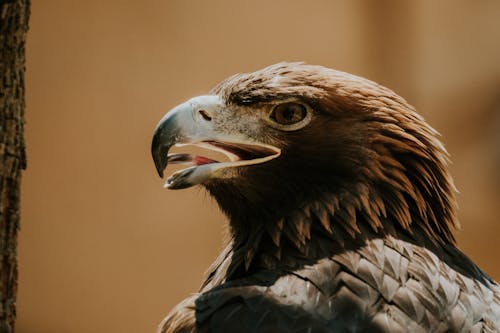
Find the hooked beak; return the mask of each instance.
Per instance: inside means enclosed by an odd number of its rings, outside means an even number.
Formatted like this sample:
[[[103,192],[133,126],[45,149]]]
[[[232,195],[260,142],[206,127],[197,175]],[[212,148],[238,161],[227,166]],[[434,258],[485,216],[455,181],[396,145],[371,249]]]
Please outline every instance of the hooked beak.
[[[279,148],[257,141],[241,133],[223,133],[215,128],[214,121],[225,107],[219,97],[214,95],[196,97],[174,108],[162,118],[156,128],[152,142],[152,155],[158,174],[163,178],[164,171],[168,164],[181,164],[188,165],[188,168],[180,170],[171,175],[163,186],[170,189],[181,189],[202,183],[209,179],[230,177],[231,173],[226,171],[232,168],[264,163],[280,156],[281,152]],[[171,147],[175,145],[180,146],[188,144],[195,145],[224,153],[229,158],[229,162],[220,162],[206,157],[187,154],[168,154]]]

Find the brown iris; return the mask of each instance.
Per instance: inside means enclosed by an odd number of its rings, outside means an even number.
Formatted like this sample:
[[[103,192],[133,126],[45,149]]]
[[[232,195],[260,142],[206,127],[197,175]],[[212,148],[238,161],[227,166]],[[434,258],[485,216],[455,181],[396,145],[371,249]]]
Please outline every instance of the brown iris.
[[[305,118],[307,114],[307,110],[305,106],[301,104],[294,102],[289,102],[277,105],[270,114],[270,118],[279,124],[284,125],[290,125],[299,122]]]

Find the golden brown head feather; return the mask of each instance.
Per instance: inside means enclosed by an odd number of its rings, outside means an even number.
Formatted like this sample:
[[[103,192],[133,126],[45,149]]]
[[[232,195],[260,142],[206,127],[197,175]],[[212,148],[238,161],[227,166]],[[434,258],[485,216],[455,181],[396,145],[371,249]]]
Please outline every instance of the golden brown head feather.
[[[455,215],[454,185],[447,170],[448,154],[438,139],[438,133],[402,98],[390,90],[366,79],[323,67],[296,63],[280,63],[252,73],[235,75],[217,85],[211,92],[219,95],[229,105],[248,106],[250,111],[252,106],[278,100],[298,99],[314,108],[316,119],[298,133],[286,133],[283,164],[278,161],[263,165],[261,170],[249,171],[238,186],[208,184],[208,188],[231,219],[237,233],[248,228],[240,223],[252,223],[252,230],[265,230],[279,253],[282,239],[286,239],[297,249],[305,250],[316,220],[326,234],[332,234],[339,230],[354,238],[367,228],[373,233],[391,234],[403,232],[421,239],[423,234],[437,244],[454,243],[452,228],[458,225]],[[258,193],[263,197],[254,205],[250,204],[252,211],[263,210],[260,216],[242,217],[239,203],[251,196],[241,189],[250,178],[264,177],[265,171],[271,175],[264,182],[272,181],[271,177],[283,177],[281,186],[268,193],[264,190]],[[296,195],[299,199],[286,208],[284,215],[269,214],[261,206],[271,202],[281,196],[289,197]],[[247,244],[245,258],[251,258],[256,250],[254,244],[261,243],[262,233],[251,232],[245,235]],[[228,194],[237,201],[227,201]],[[308,160],[302,164],[300,158]],[[264,222],[256,224],[256,219]]]

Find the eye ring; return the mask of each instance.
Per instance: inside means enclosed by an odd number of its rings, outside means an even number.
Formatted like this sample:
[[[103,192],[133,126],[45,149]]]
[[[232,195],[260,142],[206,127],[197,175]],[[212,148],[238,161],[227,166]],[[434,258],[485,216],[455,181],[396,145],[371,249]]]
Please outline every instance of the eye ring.
[[[300,129],[307,125],[310,121],[312,117],[312,111],[310,107],[304,104],[293,101],[289,101],[287,102],[281,103],[274,106],[268,116],[269,123],[274,127],[281,130],[288,131],[292,131]]]

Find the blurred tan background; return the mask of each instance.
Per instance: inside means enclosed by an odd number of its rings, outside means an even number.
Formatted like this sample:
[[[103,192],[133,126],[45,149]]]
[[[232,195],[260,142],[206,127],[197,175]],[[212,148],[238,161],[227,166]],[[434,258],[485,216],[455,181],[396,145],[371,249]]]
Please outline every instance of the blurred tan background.
[[[225,220],[211,199],[201,190],[165,191],[150,158],[150,140],[157,121],[170,108],[190,97],[207,92],[214,84],[233,73],[252,71],[282,60],[320,64],[364,76],[388,86],[407,98],[441,134],[453,160],[452,170],[458,187],[462,230],[458,235],[460,247],[493,277],[500,280],[500,2],[495,0],[345,1],[181,1],[93,0],[85,1],[47,0],[33,2],[27,54],[27,122],[28,168],[23,177],[22,226],[19,242],[20,278],[17,333],[152,332],[171,307],[197,288],[204,272],[220,248]]]

